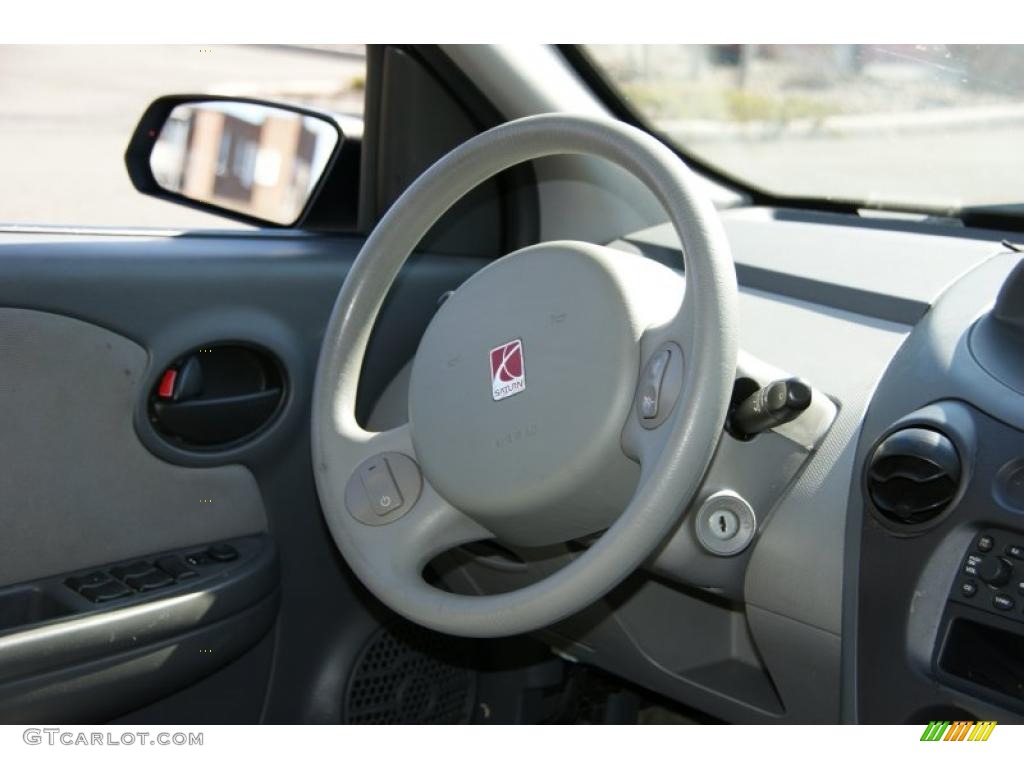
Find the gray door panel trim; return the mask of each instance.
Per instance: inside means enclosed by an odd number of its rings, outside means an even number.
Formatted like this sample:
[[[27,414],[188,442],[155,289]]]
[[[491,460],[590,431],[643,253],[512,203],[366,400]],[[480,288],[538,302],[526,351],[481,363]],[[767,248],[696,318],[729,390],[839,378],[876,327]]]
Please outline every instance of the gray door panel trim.
[[[23,309],[0,308],[0,467],[0,524],[4,534],[0,540],[0,586],[132,557],[140,553],[204,543],[263,531],[268,526],[259,489],[251,471],[241,466],[195,469],[174,466],[158,459],[140,443],[131,422],[147,363],[146,351],[132,341],[97,326],[60,315]]]
[[[271,427],[258,440],[233,453],[200,454],[178,451],[136,429],[136,443],[179,468],[232,466],[255,477],[281,564],[279,621],[271,642],[274,646],[269,685],[261,719],[267,722],[335,722],[347,679],[346,659],[354,658],[363,641],[381,621],[394,619],[358,585],[334,548],[320,512],[312,480],[309,432],[309,389],[326,320],[338,290],[362,241],[358,238],[255,232],[224,233],[195,232],[170,237],[139,230],[111,233],[54,233],[40,228],[30,233],[0,230],[0,305],[51,312],[97,325],[130,340],[148,353],[144,378],[136,388],[136,406],[164,366],[196,341],[230,337],[264,345],[287,365],[292,398]],[[364,372],[364,411],[413,353],[442,293],[456,287],[488,260],[423,253],[412,257],[399,277],[372,338]],[[103,690],[103,697],[128,695],[124,679]],[[80,717],[95,720],[102,716],[94,712]]]

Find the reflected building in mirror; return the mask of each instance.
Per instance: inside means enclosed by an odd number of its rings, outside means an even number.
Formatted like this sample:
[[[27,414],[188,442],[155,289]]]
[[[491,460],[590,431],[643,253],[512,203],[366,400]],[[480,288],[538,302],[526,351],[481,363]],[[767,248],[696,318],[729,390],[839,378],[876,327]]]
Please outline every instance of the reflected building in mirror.
[[[297,114],[255,106],[214,103],[182,106],[175,108],[162,130],[151,157],[151,167],[157,183],[164,188],[194,199],[286,225],[298,218],[335,142],[325,141],[318,122]]]

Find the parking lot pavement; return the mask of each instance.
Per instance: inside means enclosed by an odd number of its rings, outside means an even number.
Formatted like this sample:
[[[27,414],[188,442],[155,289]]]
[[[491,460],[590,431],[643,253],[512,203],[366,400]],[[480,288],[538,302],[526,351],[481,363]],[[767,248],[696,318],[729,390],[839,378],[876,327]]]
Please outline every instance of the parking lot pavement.
[[[166,227],[242,227],[224,219],[140,195],[129,183],[122,156],[136,122],[149,102],[162,94],[217,92],[288,97],[289,88],[307,95],[311,90],[333,94],[341,108],[359,111],[364,62],[357,45],[312,51],[294,46],[216,46],[201,49],[195,46],[0,46],[0,223]]]

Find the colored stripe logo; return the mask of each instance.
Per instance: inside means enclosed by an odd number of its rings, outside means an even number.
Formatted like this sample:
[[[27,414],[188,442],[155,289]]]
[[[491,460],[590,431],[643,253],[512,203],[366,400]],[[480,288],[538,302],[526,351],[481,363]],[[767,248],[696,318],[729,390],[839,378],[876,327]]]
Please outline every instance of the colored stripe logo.
[[[930,721],[919,740],[923,741],[987,741],[998,722],[995,721]]]

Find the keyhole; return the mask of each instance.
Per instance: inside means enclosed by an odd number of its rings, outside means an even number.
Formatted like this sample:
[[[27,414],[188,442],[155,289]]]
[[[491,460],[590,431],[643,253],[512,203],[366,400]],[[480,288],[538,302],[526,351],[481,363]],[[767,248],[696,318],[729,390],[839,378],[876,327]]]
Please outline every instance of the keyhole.
[[[727,526],[724,514],[718,517],[719,525],[720,529],[723,534],[727,531]]]

